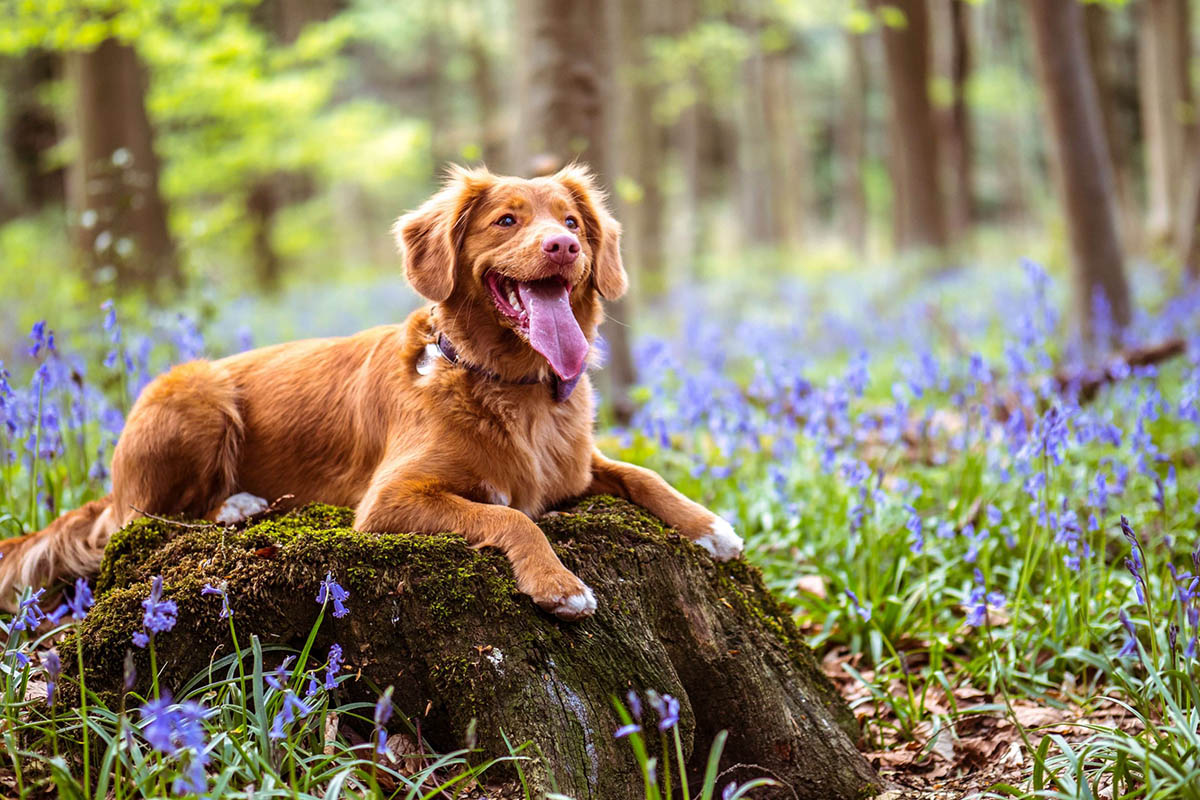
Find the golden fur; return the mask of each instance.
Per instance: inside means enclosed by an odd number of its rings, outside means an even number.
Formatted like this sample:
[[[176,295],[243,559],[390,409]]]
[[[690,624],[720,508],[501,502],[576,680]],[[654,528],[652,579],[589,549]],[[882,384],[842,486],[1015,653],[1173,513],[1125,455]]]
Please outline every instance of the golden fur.
[[[547,362],[497,309],[483,278],[489,270],[523,282],[559,275],[570,288],[570,307],[587,341],[592,343],[603,314],[599,298],[618,298],[627,283],[619,252],[619,231],[585,167],[571,166],[550,177],[527,180],[495,176],[484,170],[456,170],[441,191],[394,226],[408,280],[433,306],[413,312],[403,324],[376,327],[346,338],[313,339],[266,347],[218,360],[184,363],[151,382],[137,399],[113,456],[113,494],[65,515],[41,532],[1,543],[0,599],[11,606],[16,588],[94,572],[110,534],[143,513],[195,515],[215,519],[227,497],[243,492],[271,499],[291,494],[291,505],[317,501],[354,507],[358,529],[380,532],[460,532],[473,547],[497,547],[510,558],[519,588],[540,606],[567,619],[585,616],[596,608],[590,592],[559,560],[534,520],[557,503],[593,492],[613,493],[640,504],[720,557],[736,556],[742,544],[722,520],[674,490],[654,472],[607,459],[594,448],[592,393],[586,374],[566,402],[556,402],[547,382],[554,379]],[[567,266],[551,262],[541,248],[545,237],[563,232],[568,215],[578,219],[579,258]],[[456,346],[459,363],[437,358],[422,375],[416,367],[440,331]],[[520,223],[500,228],[495,219],[509,213]]]

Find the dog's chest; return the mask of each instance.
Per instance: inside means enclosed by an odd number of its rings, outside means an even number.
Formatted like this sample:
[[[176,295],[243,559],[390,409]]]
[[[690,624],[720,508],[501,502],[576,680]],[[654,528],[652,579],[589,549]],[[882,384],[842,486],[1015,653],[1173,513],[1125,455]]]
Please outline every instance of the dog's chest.
[[[514,507],[532,517],[537,517],[549,507],[563,500],[582,494],[591,482],[591,438],[590,425],[580,425],[576,418],[565,414],[549,414],[510,428],[507,447],[497,454],[480,487],[488,502]]]

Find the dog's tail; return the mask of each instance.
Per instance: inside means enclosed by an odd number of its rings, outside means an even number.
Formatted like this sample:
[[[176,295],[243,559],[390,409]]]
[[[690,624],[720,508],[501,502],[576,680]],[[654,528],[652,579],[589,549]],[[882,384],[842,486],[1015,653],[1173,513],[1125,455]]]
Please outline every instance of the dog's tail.
[[[45,586],[59,579],[89,576],[98,570],[106,543],[119,526],[113,510],[112,496],[108,495],[62,515],[43,530],[0,542],[0,610],[13,611],[17,607],[18,592],[26,586],[35,587]]]

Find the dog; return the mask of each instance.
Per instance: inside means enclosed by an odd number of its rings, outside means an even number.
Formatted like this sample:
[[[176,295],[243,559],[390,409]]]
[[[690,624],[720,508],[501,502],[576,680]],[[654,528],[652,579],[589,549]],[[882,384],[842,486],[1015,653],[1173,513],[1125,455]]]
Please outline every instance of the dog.
[[[643,507],[721,561],[738,557],[744,544],[727,521],[686,497],[649,469],[606,458],[593,444],[593,396],[586,371],[603,314],[601,299],[616,300],[628,287],[619,247],[620,232],[589,169],[575,163],[550,176],[530,179],[497,176],[484,169],[453,168],[441,190],[394,225],[408,282],[432,305],[415,311],[402,324],[379,326],[345,338],[310,339],[266,347],[215,360],[184,363],[153,380],[136,400],[113,454],[111,495],[63,515],[42,531],[0,543],[0,598],[12,607],[17,589],[96,572],[110,534],[144,514],[182,514],[231,525],[268,509],[266,498],[288,497],[285,506],[320,502],[356,508],[355,528],[370,532],[458,532],[475,548],[496,547],[508,557],[519,589],[547,612],[571,621],[593,615],[597,602],[590,588],[563,565],[535,521],[552,506],[597,492],[619,496]]]

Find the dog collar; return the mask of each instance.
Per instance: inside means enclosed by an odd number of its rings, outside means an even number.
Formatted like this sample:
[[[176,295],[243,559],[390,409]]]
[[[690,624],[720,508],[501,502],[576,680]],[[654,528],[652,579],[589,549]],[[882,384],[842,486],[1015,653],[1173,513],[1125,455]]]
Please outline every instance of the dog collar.
[[[430,371],[433,359],[441,358],[452,364],[461,366],[468,370],[493,381],[511,383],[521,385],[530,385],[542,382],[537,376],[527,376],[517,380],[506,380],[496,373],[482,367],[460,359],[456,348],[444,333],[439,332],[436,341],[427,344],[424,354],[417,367],[419,373],[426,374]],[[583,374],[582,371],[579,376],[569,381],[563,380],[553,373],[548,381],[553,399],[560,404],[570,397]]]

